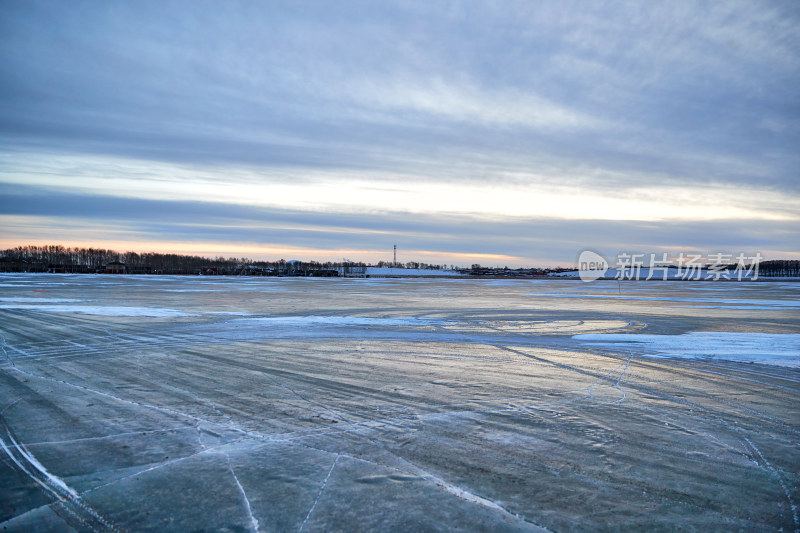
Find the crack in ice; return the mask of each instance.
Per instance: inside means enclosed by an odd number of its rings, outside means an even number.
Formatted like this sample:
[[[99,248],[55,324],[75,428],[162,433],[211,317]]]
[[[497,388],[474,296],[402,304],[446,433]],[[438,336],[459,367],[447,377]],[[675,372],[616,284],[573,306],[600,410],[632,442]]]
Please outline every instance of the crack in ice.
[[[298,530],[298,532],[302,531],[316,506],[322,494],[326,487],[328,481],[341,455],[337,453],[333,463],[327,475],[323,481],[321,485],[318,493],[303,522]]]
[[[225,455],[228,467],[239,490],[242,496],[253,530],[257,533],[259,532],[259,521],[254,517],[248,497],[233,468],[229,453],[225,451]]]

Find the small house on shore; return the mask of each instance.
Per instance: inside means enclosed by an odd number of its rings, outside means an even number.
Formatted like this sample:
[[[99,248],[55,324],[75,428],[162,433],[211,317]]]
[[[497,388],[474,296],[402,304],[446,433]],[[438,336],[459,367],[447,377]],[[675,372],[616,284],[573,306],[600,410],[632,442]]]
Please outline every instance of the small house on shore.
[[[106,274],[126,274],[126,266],[124,262],[115,261],[105,265],[104,272]]]

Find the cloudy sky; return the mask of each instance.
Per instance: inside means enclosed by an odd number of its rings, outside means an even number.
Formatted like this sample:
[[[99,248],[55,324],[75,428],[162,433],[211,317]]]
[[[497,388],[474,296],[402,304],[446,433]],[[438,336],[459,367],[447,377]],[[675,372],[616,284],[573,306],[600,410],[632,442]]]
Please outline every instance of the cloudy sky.
[[[571,264],[585,247],[613,257],[618,251],[716,253],[760,252],[770,258],[800,258],[800,5],[796,1],[660,2],[400,2],[338,1],[246,2],[100,1],[0,1],[0,247],[44,243],[275,259],[390,260],[392,245],[398,245],[398,259],[452,264],[527,265]]]

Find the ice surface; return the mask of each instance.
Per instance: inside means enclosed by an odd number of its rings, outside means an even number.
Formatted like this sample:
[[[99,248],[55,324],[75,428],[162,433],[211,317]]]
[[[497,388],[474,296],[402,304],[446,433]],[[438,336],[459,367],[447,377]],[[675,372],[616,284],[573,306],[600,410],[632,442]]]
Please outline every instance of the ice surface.
[[[797,360],[800,285],[789,283],[582,282],[571,280],[386,279],[278,279],[156,276],[0,275],[0,531],[384,531],[473,530],[498,531],[677,530],[800,530],[797,513],[800,454],[800,368],[772,364]]]
[[[9,310],[34,311],[56,313],[75,313],[93,315],[121,317],[155,317],[168,318],[192,316],[191,314],[172,309],[160,308],[115,306],[66,305],[41,305],[31,304],[19,305],[5,304],[0,306],[0,309]]]
[[[452,276],[461,276],[464,275],[456,271],[448,270],[411,269],[405,268],[379,267],[367,267],[365,273],[366,275],[375,276],[418,276],[429,277]]]
[[[82,302],[87,300],[73,299],[75,298],[58,298],[36,297],[0,297],[0,302],[15,303],[67,303]]]

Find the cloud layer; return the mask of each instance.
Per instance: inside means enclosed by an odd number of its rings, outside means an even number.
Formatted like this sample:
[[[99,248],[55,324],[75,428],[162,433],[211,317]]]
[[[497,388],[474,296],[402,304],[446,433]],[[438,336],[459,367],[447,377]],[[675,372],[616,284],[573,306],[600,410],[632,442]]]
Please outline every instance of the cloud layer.
[[[55,234],[61,241],[114,248],[152,251],[155,242],[160,249],[205,255],[244,256],[266,258],[335,260],[358,258],[370,261],[391,260],[392,244],[398,244],[400,260],[453,264],[532,265],[572,264],[580,250],[591,246],[612,257],[620,251],[643,253],[668,253],[759,252],[771,256],[793,248],[793,243],[800,242],[800,226],[787,227],[783,221],[726,220],[638,222],[632,221],[506,217],[481,218],[434,213],[411,215],[405,212],[346,213],[231,205],[223,203],[139,199],[64,192],[21,186],[4,186],[0,191],[8,201],[0,215],[2,225],[24,235],[25,242],[48,243]],[[1,247],[14,245],[7,237],[0,240]],[[94,234],[94,242],[85,237]]]

